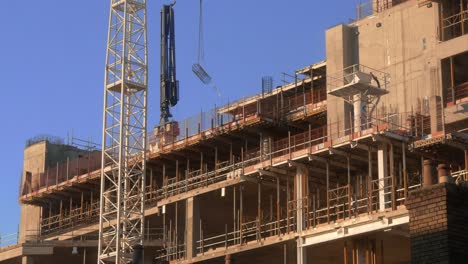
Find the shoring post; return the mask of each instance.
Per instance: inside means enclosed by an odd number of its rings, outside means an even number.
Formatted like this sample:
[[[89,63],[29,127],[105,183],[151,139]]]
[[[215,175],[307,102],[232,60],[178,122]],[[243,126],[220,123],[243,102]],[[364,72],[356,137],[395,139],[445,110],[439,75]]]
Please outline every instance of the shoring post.
[[[351,201],[352,185],[350,184],[348,184],[348,216],[350,220],[351,218]]]
[[[59,215],[59,226],[63,225],[62,224],[62,220],[63,204],[63,200],[60,200],[60,204]]]
[[[258,183],[258,188],[257,210],[257,214],[258,222],[257,220],[258,230],[258,239],[260,239],[260,235],[261,221],[261,216],[262,212],[261,207],[261,193],[262,195],[261,188],[261,182],[259,178]]]
[[[408,199],[408,173],[406,170],[406,146],[405,142],[402,142],[401,145],[401,149],[403,157],[402,156],[403,164],[403,196],[405,197],[405,201],[407,197]]]
[[[393,144],[389,144],[390,148],[390,171],[392,186],[392,210],[396,210],[397,206],[396,201],[396,182],[394,166],[394,148]]]
[[[280,221],[280,179],[277,175],[276,180],[276,197],[276,205],[277,213],[276,211],[277,217],[277,233],[279,237],[281,232],[280,227],[281,227],[280,224],[281,224]]]
[[[215,147],[215,161],[214,174],[216,178],[217,176],[218,160],[218,149],[219,148]]]
[[[368,189],[367,187],[368,197],[368,213],[371,213],[372,211],[372,171],[372,154],[371,149],[369,146],[368,153],[368,174],[367,181]]]
[[[80,214],[80,218],[81,220],[83,216],[84,204],[84,195],[82,191],[81,194],[81,203]]]
[[[187,166],[185,178],[185,190],[187,193],[188,189],[188,180],[190,173],[190,160],[191,159],[187,158]]]
[[[58,167],[59,163],[57,161],[56,172],[56,185],[58,185],[58,177],[59,171]]]
[[[348,260],[347,247],[347,243],[345,240],[344,245],[343,251],[344,257],[344,264],[348,264]]]
[[[464,1],[460,1],[460,16],[463,18],[464,17],[463,12],[464,14]],[[463,36],[465,33],[465,19],[467,18],[463,19],[462,19],[461,26],[461,35]]]
[[[242,245],[243,243],[243,207],[243,188],[242,184],[239,188],[240,196],[240,204],[239,221],[239,244]]]
[[[167,196],[168,184],[167,184],[168,182],[166,176],[166,172],[165,165],[163,162],[163,169],[162,167],[163,173],[162,171],[163,184],[163,188],[166,189],[165,196],[166,198]]]
[[[202,175],[204,171],[203,170],[203,166],[204,156],[203,152],[200,152],[200,175]]]
[[[93,192],[91,192],[90,199],[90,210],[89,208],[90,211],[89,216],[92,216],[93,206]]]
[[[313,198],[313,205],[312,203],[313,209],[312,207],[313,213],[313,221],[312,225],[314,229],[316,226],[316,197],[314,193]]]
[[[150,199],[152,199],[154,194],[153,191],[153,171],[154,170],[150,169],[150,186],[149,184],[150,192]],[[176,172],[176,176],[177,178],[177,174]],[[176,168],[177,170],[177,167]]]
[[[286,228],[286,233],[289,233],[290,229],[290,219],[289,200],[290,195],[289,192],[289,177],[287,177],[286,194],[286,221],[287,219]]]
[[[203,256],[204,254],[204,241],[203,232],[202,223],[202,219],[200,219],[200,249]]]
[[[245,118],[246,120],[245,113],[245,103],[242,104],[242,110],[243,122],[245,125]]]
[[[225,224],[225,249],[227,249],[228,245],[228,237],[227,224]]]
[[[235,244],[236,235],[237,227],[236,229],[237,223],[236,219],[237,221],[236,215],[237,217],[236,210],[236,186],[233,186],[233,243]]]
[[[231,141],[230,146],[229,161],[229,165],[233,165],[234,164],[233,153],[233,145]]]
[[[244,173],[244,149],[245,148],[241,147],[241,160],[242,172],[242,176]]]
[[[326,193],[327,211],[327,219],[328,225],[330,222],[330,205],[329,188],[329,162],[327,159],[326,164]]]
[[[67,182],[69,179],[69,157],[67,157],[67,163],[66,172]]]
[[[269,154],[270,162],[270,166],[273,166],[272,157],[273,159],[272,154],[273,150],[272,147],[272,138],[270,137],[268,138],[269,142]]]
[[[312,152],[311,147],[311,124],[309,124],[308,127],[308,154],[310,154]]]
[[[289,158],[290,160],[292,156],[291,153],[291,133],[292,132],[288,131],[288,148]]]
[[[179,184],[179,160],[176,160],[176,189]],[[151,181],[153,177],[152,173],[154,171],[152,170],[151,170]],[[152,186],[152,183],[149,184]]]

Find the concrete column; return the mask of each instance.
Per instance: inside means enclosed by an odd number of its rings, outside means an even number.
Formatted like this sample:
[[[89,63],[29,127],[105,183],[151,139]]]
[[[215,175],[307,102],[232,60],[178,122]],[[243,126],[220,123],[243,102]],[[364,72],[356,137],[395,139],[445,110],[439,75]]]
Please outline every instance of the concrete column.
[[[304,223],[306,219],[304,217],[304,211],[303,209],[305,205],[303,198],[307,196],[306,191],[306,187],[308,175],[308,169],[304,166],[298,166],[295,178],[296,191],[297,211],[296,210],[297,228],[298,233],[302,232],[305,228]],[[300,236],[296,241],[297,245],[297,253],[296,264],[303,264],[307,263],[306,249],[302,245],[303,240]]]
[[[364,95],[354,95],[353,101],[354,113],[354,132],[358,132],[362,130],[368,128],[363,126],[366,125],[367,117],[367,103]]]
[[[440,96],[433,96],[429,98],[430,119],[431,129],[431,133],[436,133],[434,132],[442,131],[442,111],[441,100]]]
[[[448,173],[446,164],[442,163],[440,164],[439,164],[437,169],[438,171],[438,179],[439,183],[446,183],[451,182],[451,178],[449,174]]]
[[[296,242],[297,242],[297,259],[296,263],[299,264],[306,264],[307,262],[307,252],[305,247],[303,247],[303,238],[299,237]]]
[[[423,184],[423,188],[433,185],[432,176],[432,161],[427,159],[423,161]]]
[[[468,150],[464,150],[465,162],[465,171],[468,171]]]
[[[296,203],[297,208],[296,212],[297,226],[297,232],[302,232],[304,229],[304,223],[305,221],[303,211],[303,207],[307,205],[303,203],[303,198],[307,196],[306,192],[306,188],[305,188],[307,183],[308,171],[306,167],[304,166],[298,166],[295,178],[296,193],[296,197],[295,197],[297,204]]]
[[[389,181],[384,178],[389,176],[388,171],[388,162],[387,164],[388,156],[388,147],[386,143],[385,143],[378,145],[378,154],[377,152],[378,160],[378,168],[379,190],[379,210],[384,212],[385,208],[385,202],[388,200],[385,194],[384,186],[385,187],[387,187]]]
[[[24,256],[20,259],[22,259],[22,262],[20,263],[25,264],[34,264],[34,260],[33,260],[32,256]]]
[[[200,219],[199,204],[198,200],[193,197],[191,197],[186,200],[186,256],[188,260],[189,260],[196,256],[197,252],[196,248],[197,246],[197,242],[200,238],[199,230],[200,226]]]

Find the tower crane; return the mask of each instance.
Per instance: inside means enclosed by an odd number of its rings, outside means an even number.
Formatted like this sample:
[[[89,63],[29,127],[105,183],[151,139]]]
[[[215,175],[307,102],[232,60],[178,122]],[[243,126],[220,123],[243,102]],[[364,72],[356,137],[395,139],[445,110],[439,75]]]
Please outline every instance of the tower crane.
[[[134,250],[143,244],[144,224],[144,211],[147,129],[148,54],[147,49],[147,17],[146,0],[111,0],[105,73],[103,124],[101,177],[98,264],[111,263],[126,264],[131,261]]]
[[[105,73],[102,152],[98,260],[98,264],[111,263],[125,264],[141,257],[141,251],[143,243],[144,224],[145,183],[147,140],[147,105],[148,71],[147,22],[147,13],[146,0],[111,0]],[[160,105],[161,115],[160,128],[165,135],[166,125],[171,123],[170,107],[175,106],[179,100],[178,83],[176,78],[174,16],[173,4],[163,6],[161,12],[161,75],[160,92],[161,98]]]

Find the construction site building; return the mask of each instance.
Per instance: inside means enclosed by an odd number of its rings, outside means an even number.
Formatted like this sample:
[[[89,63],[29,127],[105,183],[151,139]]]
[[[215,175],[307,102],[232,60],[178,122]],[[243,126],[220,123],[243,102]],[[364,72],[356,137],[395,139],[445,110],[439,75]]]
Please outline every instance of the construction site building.
[[[298,263],[464,263],[468,256],[467,243],[468,189],[466,185],[468,162],[468,0],[375,0],[358,5],[357,19],[349,24],[340,24],[325,30],[326,60],[297,70],[289,81],[271,90],[168,124],[163,133],[156,129],[150,137],[146,164],[144,263]],[[99,150],[78,148],[47,138],[30,141],[24,152],[24,166],[20,189],[21,221],[17,241],[0,249],[0,263],[96,263],[98,246],[101,155]]]

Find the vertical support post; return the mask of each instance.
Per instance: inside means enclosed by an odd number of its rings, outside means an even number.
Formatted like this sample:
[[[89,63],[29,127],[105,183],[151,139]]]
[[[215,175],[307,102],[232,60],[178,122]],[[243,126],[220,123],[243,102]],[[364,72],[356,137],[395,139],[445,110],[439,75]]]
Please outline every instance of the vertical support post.
[[[344,264],[348,264],[348,256],[347,243],[345,240],[344,244],[343,251]]]
[[[236,186],[233,186],[233,230],[234,242],[236,238],[236,230],[237,232],[236,223],[236,192]]]
[[[468,150],[464,150],[465,164],[465,169],[464,167],[465,172],[467,172],[468,174]]]
[[[239,225],[239,241],[242,246],[243,242],[243,187],[242,184],[239,188],[240,196],[240,208]]]
[[[389,144],[390,149],[389,153],[390,157],[389,158],[389,168],[391,179],[391,185],[392,183],[391,192],[392,206],[392,210],[396,210],[397,206],[396,201],[396,179],[394,161],[394,148],[393,144]]]
[[[304,179],[307,179],[308,172],[307,167],[303,166],[298,166],[296,172],[295,181],[296,197],[294,197],[296,201],[296,206],[297,232],[301,232],[305,229],[304,226],[304,183],[305,185]]]
[[[215,178],[217,175],[218,159],[218,149],[219,148],[215,147],[215,162],[214,166],[215,166],[214,168]]]
[[[303,239],[302,237],[298,237],[296,241],[297,260],[296,264],[307,264],[307,251],[305,247],[303,245]]]
[[[330,185],[329,168],[329,162],[327,159],[326,164],[326,193],[327,211],[327,219],[328,225],[330,222],[330,199],[329,195]]]
[[[465,18],[464,11],[464,0],[461,0],[460,3],[460,16],[462,17],[461,26],[461,35],[462,37],[465,33],[465,20],[467,18]],[[464,18],[463,20],[464,17],[465,19]]]
[[[191,197],[186,200],[186,223],[185,227],[186,231],[186,255],[188,260],[190,260],[196,256],[197,250],[197,241],[201,238],[201,224],[199,208],[199,202],[195,197]],[[198,231],[196,227],[200,227]],[[203,247],[201,250],[203,251]]]
[[[176,160],[176,171],[175,175],[176,173],[175,178],[177,180],[175,180],[177,184],[179,181],[179,162],[180,161]]]
[[[257,200],[257,219],[258,217],[257,226],[257,230],[258,236],[257,234],[257,239],[261,239],[261,231],[262,219],[261,200],[261,182],[259,178],[257,185],[258,186],[257,195],[258,193]]]
[[[406,158],[406,145],[403,141],[402,144],[402,154],[403,172],[403,179],[404,191],[404,195],[405,201],[408,196],[408,179],[407,175]]]
[[[277,175],[276,180],[276,203],[277,227],[277,233],[279,236],[281,232],[280,211],[280,179]]]
[[[347,184],[350,185],[351,183],[351,179],[350,164],[350,154],[348,154],[347,157]]]
[[[154,195],[154,192],[153,187],[154,189],[153,183],[154,179],[153,178],[153,171],[154,170],[150,169],[150,184],[149,188],[150,194],[149,196],[151,200],[152,199]]]
[[[67,182],[69,179],[69,157],[67,157],[67,163],[66,172]]]
[[[449,59],[450,63],[450,82],[451,86],[452,102],[454,104],[456,104],[455,89],[455,83],[454,68],[454,64],[453,57],[452,55]]]
[[[368,153],[368,172],[367,183],[368,201],[368,212],[369,214],[372,210],[373,197],[372,196],[373,193],[372,188],[372,178],[373,173],[372,168],[372,151],[370,147],[369,146]]]
[[[378,190],[379,194],[379,208],[380,212],[385,210],[386,199],[385,190],[387,186],[386,181],[387,183],[388,171],[388,166],[387,162],[388,158],[388,151],[387,144],[385,143],[381,143],[378,147],[378,176],[379,182],[378,180],[379,186]]]
[[[81,192],[81,203],[80,214],[80,218],[84,217],[83,216],[84,208],[84,194],[85,193]]]

